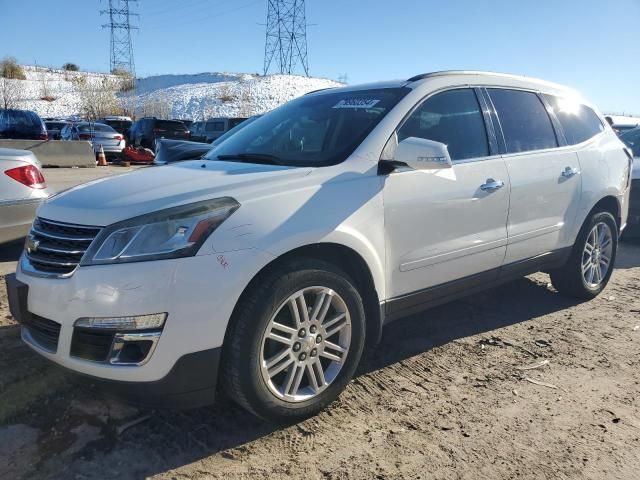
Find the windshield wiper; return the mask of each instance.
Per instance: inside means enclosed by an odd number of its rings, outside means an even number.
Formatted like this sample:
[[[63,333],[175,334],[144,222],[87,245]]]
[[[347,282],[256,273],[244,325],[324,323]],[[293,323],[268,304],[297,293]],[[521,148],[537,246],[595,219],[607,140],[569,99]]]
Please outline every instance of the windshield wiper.
[[[218,160],[238,160],[245,161],[249,163],[263,163],[277,165],[283,165],[279,157],[273,155],[257,153],[239,153],[237,154],[229,154],[217,155]]]

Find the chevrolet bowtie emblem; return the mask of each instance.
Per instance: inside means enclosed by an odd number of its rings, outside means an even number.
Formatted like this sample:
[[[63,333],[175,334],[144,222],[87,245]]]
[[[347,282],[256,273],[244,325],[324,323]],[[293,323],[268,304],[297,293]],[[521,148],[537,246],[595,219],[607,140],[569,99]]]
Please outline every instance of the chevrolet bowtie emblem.
[[[26,249],[28,253],[31,253],[37,251],[40,243],[40,241],[35,239],[33,236],[29,235],[26,240]]]

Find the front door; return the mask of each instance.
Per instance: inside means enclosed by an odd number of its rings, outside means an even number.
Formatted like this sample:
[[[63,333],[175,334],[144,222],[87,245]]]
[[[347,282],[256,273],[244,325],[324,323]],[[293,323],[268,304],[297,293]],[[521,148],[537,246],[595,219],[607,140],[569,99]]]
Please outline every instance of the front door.
[[[494,280],[504,259],[507,240],[507,220],[509,201],[509,178],[504,160],[490,151],[484,118],[474,91],[468,87],[438,93],[428,98],[414,111],[397,131],[397,141],[413,136],[446,143],[453,162],[453,168],[432,171],[396,170],[386,177],[384,187],[385,223],[387,251],[386,262],[390,298],[388,309],[410,311],[422,304],[474,280],[484,282]],[[431,288],[449,283],[445,288]]]
[[[511,193],[508,226],[509,243],[505,264],[513,263],[557,250],[565,244],[563,237],[571,230],[580,204],[581,186],[580,166],[577,153],[569,148],[558,148],[558,140],[545,106],[536,93],[509,89],[488,89],[489,95],[495,107],[504,137],[506,150],[505,159],[511,183]]]

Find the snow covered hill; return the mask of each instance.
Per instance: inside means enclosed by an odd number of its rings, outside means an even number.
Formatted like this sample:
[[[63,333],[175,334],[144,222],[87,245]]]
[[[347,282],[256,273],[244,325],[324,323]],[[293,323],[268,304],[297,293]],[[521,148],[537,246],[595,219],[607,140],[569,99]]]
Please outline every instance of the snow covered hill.
[[[152,114],[159,109],[168,117],[198,120],[219,116],[248,116],[266,112],[291,99],[313,90],[342,85],[332,80],[289,75],[276,75],[262,76],[250,74],[224,73],[213,72],[190,75],[161,75],[138,79],[136,92],[122,92],[117,94],[122,105],[135,106],[137,115]],[[64,117],[82,114],[83,102],[78,86],[79,82],[94,90],[101,90],[105,84],[118,81],[118,77],[107,74],[80,72],[69,72],[39,67],[23,66],[27,80],[7,80],[18,87],[20,98],[17,107],[36,111],[41,117]]]

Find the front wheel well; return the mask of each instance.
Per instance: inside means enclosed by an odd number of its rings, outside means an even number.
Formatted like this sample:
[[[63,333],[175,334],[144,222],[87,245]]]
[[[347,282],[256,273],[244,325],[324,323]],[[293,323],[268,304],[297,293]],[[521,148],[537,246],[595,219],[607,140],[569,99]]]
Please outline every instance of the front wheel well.
[[[373,347],[379,342],[382,331],[382,316],[379,299],[371,272],[365,260],[354,250],[343,245],[332,243],[319,243],[299,247],[281,255],[262,268],[253,278],[245,288],[238,301],[239,304],[247,292],[255,286],[264,276],[285,263],[304,258],[320,260],[331,264],[347,275],[361,295],[364,304],[366,325],[366,348]]]

